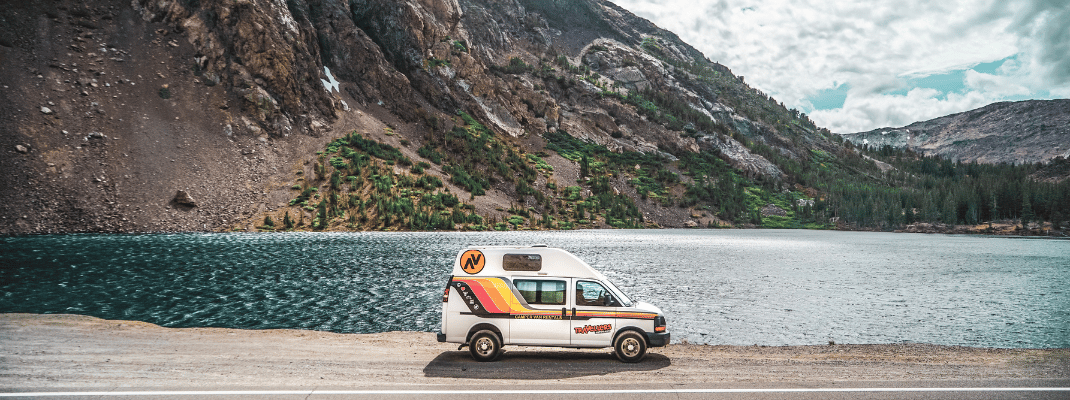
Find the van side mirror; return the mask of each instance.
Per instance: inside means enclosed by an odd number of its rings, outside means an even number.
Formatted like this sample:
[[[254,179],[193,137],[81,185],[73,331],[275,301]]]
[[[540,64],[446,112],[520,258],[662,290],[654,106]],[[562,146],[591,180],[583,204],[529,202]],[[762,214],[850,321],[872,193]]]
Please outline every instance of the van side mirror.
[[[606,295],[604,303],[605,306],[610,307],[620,307],[621,305],[615,298],[614,296],[610,295]]]

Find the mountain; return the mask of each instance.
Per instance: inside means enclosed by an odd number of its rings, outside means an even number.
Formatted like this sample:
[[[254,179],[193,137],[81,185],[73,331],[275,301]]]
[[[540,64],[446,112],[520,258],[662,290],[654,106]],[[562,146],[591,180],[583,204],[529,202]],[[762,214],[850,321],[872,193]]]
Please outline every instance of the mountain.
[[[996,103],[977,109],[912,124],[899,128],[883,128],[865,132],[845,134],[844,138],[857,145],[867,145],[874,148],[889,146],[911,150],[929,156],[936,155],[949,159],[964,162],[1023,164],[1021,163],[1045,163],[1057,157],[1070,158],[1070,99],[1054,100],[1035,100]]]
[[[0,233],[309,230],[480,230],[732,226],[892,229],[916,221],[1013,217],[1028,207],[1039,220],[1060,219],[1070,187],[1019,181],[1034,170],[993,168],[967,175],[955,167],[900,154],[882,155],[859,149],[763,93],[667,31],[605,0],[102,0],[3,3],[0,22],[0,144]],[[980,174],[1009,182],[996,192],[966,196],[965,177]]]

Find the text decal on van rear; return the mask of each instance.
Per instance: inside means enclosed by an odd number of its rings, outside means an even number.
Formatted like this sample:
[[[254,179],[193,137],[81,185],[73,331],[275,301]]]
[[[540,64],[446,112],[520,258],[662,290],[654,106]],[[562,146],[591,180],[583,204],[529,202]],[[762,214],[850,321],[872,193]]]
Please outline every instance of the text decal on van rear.
[[[585,334],[592,333],[596,334],[603,333],[609,333],[612,329],[612,324],[602,324],[600,325],[586,325],[582,327],[575,327],[574,329],[576,334]]]
[[[476,274],[482,271],[486,263],[486,260],[482,252],[478,250],[468,250],[462,254],[460,261],[460,265],[465,272],[469,274]]]
[[[461,296],[471,312],[478,315],[484,315],[489,313],[487,311],[468,285],[462,282],[454,282],[452,285],[456,287],[457,293]]]

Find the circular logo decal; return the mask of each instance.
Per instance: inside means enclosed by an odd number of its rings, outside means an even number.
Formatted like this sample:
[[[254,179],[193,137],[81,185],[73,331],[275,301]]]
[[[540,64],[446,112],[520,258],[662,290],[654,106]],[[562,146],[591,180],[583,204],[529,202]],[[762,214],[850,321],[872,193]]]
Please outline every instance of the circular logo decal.
[[[465,272],[469,274],[477,274],[485,267],[485,258],[482,252],[478,250],[468,250],[462,254],[460,261],[460,265]]]

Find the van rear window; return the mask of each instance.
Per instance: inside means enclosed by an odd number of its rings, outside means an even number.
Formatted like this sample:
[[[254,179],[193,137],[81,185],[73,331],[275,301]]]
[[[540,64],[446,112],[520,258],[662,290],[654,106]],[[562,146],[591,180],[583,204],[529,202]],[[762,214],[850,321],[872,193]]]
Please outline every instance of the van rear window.
[[[566,285],[565,281],[549,280],[524,280],[518,279],[513,282],[517,289],[528,304],[537,304],[560,305],[565,304],[565,291]]]
[[[503,260],[503,269],[507,271],[541,271],[542,257],[538,254],[505,254]]]

